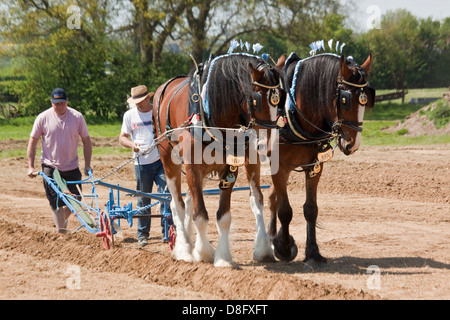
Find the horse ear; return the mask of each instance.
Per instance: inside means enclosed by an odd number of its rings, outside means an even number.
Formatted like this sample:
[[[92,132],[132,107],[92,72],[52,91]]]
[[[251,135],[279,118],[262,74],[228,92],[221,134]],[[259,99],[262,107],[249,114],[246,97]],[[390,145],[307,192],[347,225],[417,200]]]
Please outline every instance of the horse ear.
[[[258,82],[262,79],[264,75],[264,71],[260,71],[251,64],[253,63],[249,63],[249,67],[252,80],[252,82]]]
[[[348,80],[353,74],[353,73],[348,66],[345,58],[343,54],[341,57],[341,73],[340,73],[344,80]]]
[[[285,53],[281,55],[278,60],[276,65],[280,70],[284,70],[283,69],[285,65],[286,59],[286,55]]]
[[[371,69],[372,57],[372,52],[371,54],[370,52],[368,57],[361,67],[369,74]]]

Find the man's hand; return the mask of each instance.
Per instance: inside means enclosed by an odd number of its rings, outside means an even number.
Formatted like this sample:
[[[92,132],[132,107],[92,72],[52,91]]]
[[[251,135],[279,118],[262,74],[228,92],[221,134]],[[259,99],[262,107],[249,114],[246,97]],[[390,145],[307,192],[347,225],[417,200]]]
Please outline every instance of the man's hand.
[[[87,176],[89,176],[89,171],[90,169],[92,173],[93,172],[92,168],[90,166],[86,166],[84,170],[84,174]]]
[[[140,144],[138,143],[134,143],[133,141],[133,146],[132,148],[135,153],[138,153],[140,150]]]
[[[36,168],[31,167],[30,169],[29,167],[27,173],[28,177],[33,178],[35,178],[38,174],[36,170],[34,169]]]

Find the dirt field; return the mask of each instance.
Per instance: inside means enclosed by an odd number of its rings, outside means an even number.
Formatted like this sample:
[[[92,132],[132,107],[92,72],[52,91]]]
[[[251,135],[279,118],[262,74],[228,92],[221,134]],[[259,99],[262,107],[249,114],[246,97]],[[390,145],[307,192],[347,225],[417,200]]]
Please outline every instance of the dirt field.
[[[293,262],[255,263],[251,260],[254,234],[254,218],[248,202],[248,191],[233,193],[231,248],[237,269],[219,269],[205,263],[189,263],[173,261],[167,244],[161,241],[159,222],[154,219],[149,246],[137,249],[136,226],[130,228],[126,222],[122,222],[122,237],[117,237],[115,250],[104,251],[100,240],[83,229],[70,235],[59,235],[54,232],[53,223],[40,178],[30,179],[26,176],[26,158],[1,160],[0,253],[0,299],[190,299],[194,300],[227,299],[450,299],[450,145],[424,147],[390,148],[363,147],[354,155],[346,157],[340,152],[326,165],[319,189],[319,217],[318,242],[322,253],[329,261],[326,267],[316,270],[303,264],[306,231],[305,222],[301,210],[304,199],[304,174],[295,174],[290,181],[290,197],[295,213],[291,229],[299,248],[299,254]],[[116,157],[95,158],[93,162],[94,174],[98,178],[124,162],[126,158]],[[105,181],[135,189],[133,166],[129,165]],[[211,217],[209,232],[213,245],[218,241],[215,220],[218,196],[211,196],[206,199]],[[105,204],[108,190],[98,187],[101,198]],[[72,217],[68,228],[76,229],[80,223]],[[210,182],[207,188],[217,188],[217,182]],[[269,184],[269,177],[265,177],[262,184]],[[244,185],[241,175],[237,183]],[[9,147],[19,146],[27,142],[21,142]],[[124,199],[122,205],[134,200]],[[3,150],[9,143],[1,143]]]

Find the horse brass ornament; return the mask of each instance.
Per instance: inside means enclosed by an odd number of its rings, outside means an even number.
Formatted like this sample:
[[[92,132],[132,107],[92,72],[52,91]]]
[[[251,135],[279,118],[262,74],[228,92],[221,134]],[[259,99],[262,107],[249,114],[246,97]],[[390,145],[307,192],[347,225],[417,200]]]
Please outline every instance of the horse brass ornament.
[[[228,154],[226,160],[226,164],[230,166],[237,167],[243,166],[245,163],[245,155],[238,155]]]
[[[332,159],[334,155],[334,151],[332,150],[328,150],[330,151],[320,152],[318,153],[317,158],[319,162],[326,162]]]
[[[271,95],[270,100],[272,105],[277,107],[280,102],[280,97],[278,93],[277,92],[273,92]]]
[[[359,103],[364,106],[367,104],[368,100],[368,98],[365,92],[363,91],[362,90],[359,96]]]

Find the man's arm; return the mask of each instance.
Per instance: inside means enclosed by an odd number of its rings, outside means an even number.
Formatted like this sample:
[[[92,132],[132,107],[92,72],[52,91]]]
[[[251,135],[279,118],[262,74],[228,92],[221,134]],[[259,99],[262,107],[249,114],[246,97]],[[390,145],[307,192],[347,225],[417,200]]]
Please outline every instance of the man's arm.
[[[139,152],[139,145],[135,143],[130,139],[130,135],[123,132],[121,132],[119,138],[119,143],[124,147],[133,149],[134,152]]]
[[[30,137],[27,149],[27,154],[28,168],[27,175],[32,178],[36,176],[32,173],[36,172],[35,165],[35,160],[37,145],[40,139],[36,139],[32,137]]]
[[[92,147],[92,144],[89,136],[82,138],[83,146],[83,150],[85,162],[85,166],[84,171],[85,175],[89,175],[88,174],[89,169],[91,169]]]

